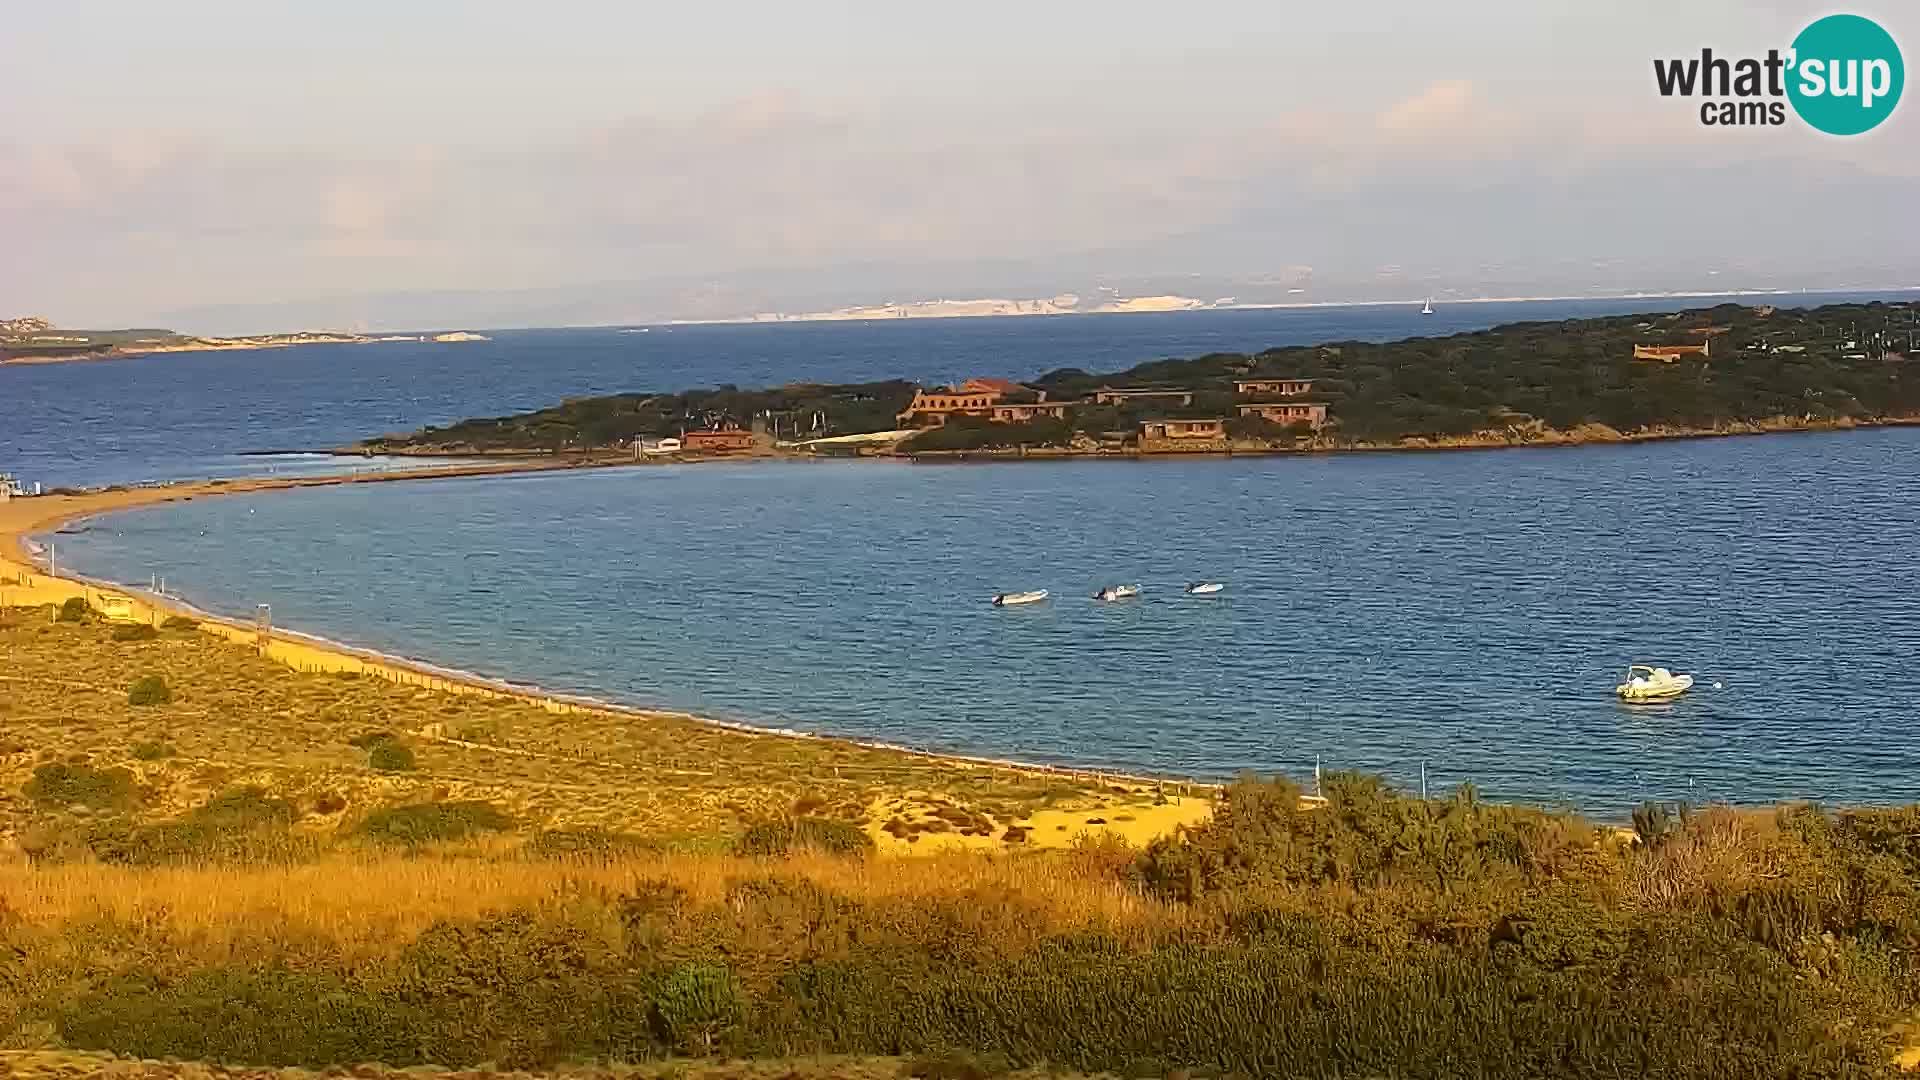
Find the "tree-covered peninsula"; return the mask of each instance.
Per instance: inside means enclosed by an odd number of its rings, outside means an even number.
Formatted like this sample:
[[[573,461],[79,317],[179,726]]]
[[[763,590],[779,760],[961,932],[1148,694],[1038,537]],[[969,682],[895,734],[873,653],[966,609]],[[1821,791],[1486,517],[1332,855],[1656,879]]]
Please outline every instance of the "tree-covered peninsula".
[[[1873,303],[1795,309],[1729,304],[1680,312],[1509,324],[1482,331],[1388,342],[1343,341],[1146,362],[1120,372],[1057,369],[1020,384],[985,378],[954,387],[923,387],[901,380],[845,385],[799,384],[751,391],[730,386],[673,393],[631,393],[574,400],[540,411],[370,439],[359,450],[410,453],[609,452],[662,443],[673,453],[822,450],[853,443],[869,452],[926,453],[1018,447],[1089,453],[1176,450],[1332,449],[1393,446],[1542,444],[1879,423],[1920,418],[1920,303]],[[737,441],[701,437],[738,431]]]

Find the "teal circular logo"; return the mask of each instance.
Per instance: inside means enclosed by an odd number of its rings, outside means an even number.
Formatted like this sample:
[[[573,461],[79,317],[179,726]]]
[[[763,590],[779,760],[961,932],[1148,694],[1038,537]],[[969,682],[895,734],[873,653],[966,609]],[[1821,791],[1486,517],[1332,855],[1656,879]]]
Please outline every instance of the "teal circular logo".
[[[1796,112],[1807,124],[1830,135],[1856,135],[1875,128],[1893,112],[1904,86],[1904,67],[1899,48],[1890,34],[1872,20],[1857,15],[1841,14],[1824,17],[1807,26],[1794,40],[1788,96]]]

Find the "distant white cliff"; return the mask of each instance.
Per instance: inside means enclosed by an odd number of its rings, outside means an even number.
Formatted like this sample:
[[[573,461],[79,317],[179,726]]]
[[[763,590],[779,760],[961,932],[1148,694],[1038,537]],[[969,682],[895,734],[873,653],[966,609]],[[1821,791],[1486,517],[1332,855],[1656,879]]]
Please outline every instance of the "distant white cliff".
[[[1083,304],[1080,295],[1064,293],[1050,298],[1035,299],[982,298],[925,300],[843,308],[829,311],[797,313],[762,313],[745,320],[725,320],[765,322],[877,320],[884,319],[988,317],[1195,310],[1220,305],[1193,298],[1174,295],[1163,295],[1122,299],[1116,296],[1094,305]]]

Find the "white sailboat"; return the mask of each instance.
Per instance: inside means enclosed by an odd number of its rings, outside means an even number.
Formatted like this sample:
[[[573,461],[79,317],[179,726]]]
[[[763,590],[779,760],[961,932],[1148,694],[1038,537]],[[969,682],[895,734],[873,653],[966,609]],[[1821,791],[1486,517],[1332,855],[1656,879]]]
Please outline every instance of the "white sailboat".
[[[1434,313],[1433,300],[1430,295],[1426,300],[1421,312],[1424,315],[1430,315]]]

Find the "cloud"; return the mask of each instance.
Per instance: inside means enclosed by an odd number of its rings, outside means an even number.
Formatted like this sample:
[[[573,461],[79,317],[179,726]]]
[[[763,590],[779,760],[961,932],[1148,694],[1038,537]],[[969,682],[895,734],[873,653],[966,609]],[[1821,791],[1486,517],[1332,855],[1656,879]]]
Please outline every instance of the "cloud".
[[[1397,102],[1379,114],[1375,123],[1379,130],[1393,135],[1444,136],[1470,126],[1476,115],[1475,88],[1471,82],[1454,79],[1432,83],[1413,96]]]
[[[1121,106],[1023,114],[877,102],[841,106],[773,90],[692,112],[640,113],[580,134],[460,145],[272,147],[213,137],[150,136],[62,146],[0,142],[0,234],[30,258],[0,260],[0,290],[63,320],[118,322],[193,304],[410,289],[511,289],[765,269],[816,269],[823,280],[855,263],[902,266],[901,292],[913,292],[913,268],[991,260],[1208,270],[1231,265],[1263,271],[1298,263],[1335,272],[1344,261],[1430,265],[1469,248],[1487,259],[1508,248],[1521,260],[1634,241],[1656,251],[1697,213],[1690,184],[1728,182],[1717,170],[1767,160],[1745,183],[1784,191],[1777,159],[1811,168],[1852,155],[1880,179],[1913,175],[1913,154],[1891,139],[1864,148],[1781,136],[1704,143],[1698,131],[1644,104],[1571,115],[1498,95],[1469,80],[1447,79],[1416,86],[1379,110],[1239,109],[1183,114],[1177,123],[1147,123]],[[1832,200],[1865,183],[1845,168],[1834,174]],[[1735,233],[1724,242],[1766,258],[1773,246]],[[1585,227],[1597,205],[1616,226],[1604,234]],[[1524,203],[1526,222],[1502,212]]]

